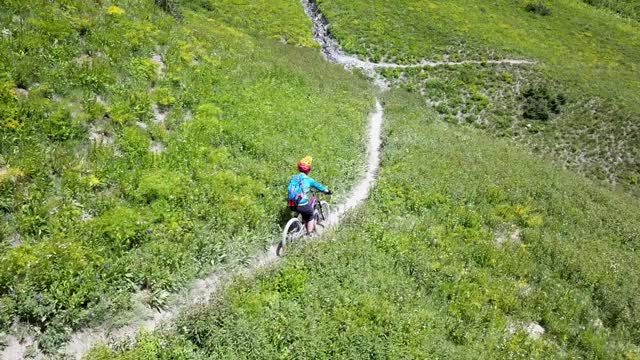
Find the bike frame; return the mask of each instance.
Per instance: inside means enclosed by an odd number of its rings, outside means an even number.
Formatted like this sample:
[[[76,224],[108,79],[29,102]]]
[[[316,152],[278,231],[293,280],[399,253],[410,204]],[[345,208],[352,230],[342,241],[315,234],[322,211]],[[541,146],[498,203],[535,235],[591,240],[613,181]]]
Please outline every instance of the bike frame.
[[[309,204],[310,205],[313,210],[318,201],[318,197],[316,196],[317,192],[316,190],[312,189],[310,191],[312,195],[310,199]],[[296,217],[299,217],[300,215],[297,211],[293,211]],[[303,223],[305,223],[302,219]],[[322,211],[322,209],[319,210]]]
[[[290,243],[303,236],[306,230],[304,225],[305,223],[301,218],[300,213],[294,210],[293,212],[293,217],[288,221],[283,230],[283,238],[277,247],[276,252],[279,256],[283,256],[287,244]],[[329,204],[323,201],[320,201],[316,195],[318,191],[311,190],[312,195],[308,204],[312,207],[314,214],[314,219],[317,219],[317,225],[325,227],[324,222],[328,217],[330,213]],[[290,232],[292,226],[297,223],[300,225],[294,232]],[[324,202],[326,205],[326,212],[323,204]],[[289,238],[290,234],[294,237]],[[319,218],[315,215],[318,214]]]

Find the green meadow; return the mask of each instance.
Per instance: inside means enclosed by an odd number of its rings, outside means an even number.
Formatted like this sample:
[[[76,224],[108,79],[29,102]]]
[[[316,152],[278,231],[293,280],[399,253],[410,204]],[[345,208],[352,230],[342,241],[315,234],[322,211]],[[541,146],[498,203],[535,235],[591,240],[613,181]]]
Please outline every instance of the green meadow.
[[[540,1],[318,1],[343,49],[364,59],[410,64],[425,59],[440,61],[478,60],[478,64],[379,70],[394,86],[382,95],[363,75],[326,62],[313,40],[310,22],[298,1],[194,0],[53,1],[49,2],[7,0],[0,5],[0,263],[0,345],[6,335],[37,339],[28,352],[54,355],[75,330],[123,325],[140,306],[163,310],[194,279],[216,270],[235,268],[276,240],[290,213],[285,206],[285,185],[301,156],[314,156],[314,177],[334,189],[333,204],[340,201],[364,171],[366,122],[377,95],[385,106],[382,161],[376,184],[366,202],[320,239],[300,242],[274,268],[235,278],[207,304],[186,310],[161,329],[122,342],[102,344],[87,355],[87,359],[261,359],[265,358],[380,359],[546,359],[551,358],[640,359],[640,256],[639,150],[640,33],[635,2],[558,0]],[[532,60],[534,65],[490,64],[504,58]]]
[[[640,173],[640,142],[638,122],[640,115],[640,28],[637,21],[619,17],[608,11],[597,11],[591,6],[576,0],[483,2],[468,0],[442,1],[437,0],[388,2],[384,1],[363,2],[335,0],[319,0],[319,5],[331,24],[331,31],[346,51],[374,61],[389,61],[403,63],[415,63],[423,59],[458,61],[469,60],[485,61],[511,58],[535,61],[535,66],[498,66],[485,63],[475,66],[414,69],[403,72],[397,69],[382,72],[400,86],[423,95],[445,121],[485,128],[495,135],[514,138],[530,145],[534,152],[556,159],[561,165],[637,193]],[[545,16],[529,6],[541,3],[548,12]],[[559,107],[554,102],[558,95],[563,99]]]
[[[211,304],[185,313],[170,330],[141,336],[137,346],[116,352],[103,347],[95,350],[88,358],[95,359],[155,357],[171,348],[172,354],[184,358],[405,358],[409,359],[442,358],[478,359],[497,358],[604,358],[634,359],[640,356],[638,287],[640,258],[637,253],[640,219],[637,199],[605,190],[590,181],[535,159],[510,141],[491,138],[479,130],[444,124],[415,97],[397,90],[386,97],[385,153],[379,183],[365,206],[348,218],[347,223],[321,241],[298,246],[279,269],[262,273],[254,279],[239,279]],[[531,337],[525,329],[535,323],[546,330],[538,340]]]

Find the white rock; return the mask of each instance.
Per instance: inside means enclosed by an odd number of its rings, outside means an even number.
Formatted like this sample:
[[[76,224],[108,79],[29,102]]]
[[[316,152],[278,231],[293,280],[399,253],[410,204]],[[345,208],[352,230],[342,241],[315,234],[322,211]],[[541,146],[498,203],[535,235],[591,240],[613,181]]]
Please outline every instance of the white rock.
[[[604,327],[603,323],[601,319],[596,319],[591,322],[592,327],[596,328],[597,329],[603,329]]]
[[[89,213],[83,210],[83,211],[81,215],[81,221],[86,222],[94,218],[93,217],[90,213]]]
[[[192,111],[188,110],[187,110],[184,115],[184,121],[187,122],[191,121],[193,119],[193,115]]]
[[[21,88],[16,88],[15,90],[16,94],[20,95],[21,96],[27,97],[29,95],[29,91],[25,89]]]
[[[157,65],[156,70],[157,75],[162,76],[164,73],[166,66],[160,54],[154,54],[151,59],[156,65]]]
[[[532,322],[524,326],[525,333],[526,331],[528,335],[531,339],[536,340],[540,339],[544,334],[545,333],[545,329],[541,326],[535,322]]]
[[[166,150],[166,146],[160,142],[153,142],[150,147],[150,152],[157,155],[162,153]]]
[[[12,247],[17,247],[21,245],[22,243],[22,238],[20,234],[16,232],[17,233],[15,233],[9,237],[10,245]]]
[[[153,116],[154,120],[153,120],[156,124],[160,124],[164,123],[169,113],[168,111],[164,111],[160,109],[157,105],[153,105]]]
[[[108,145],[114,143],[114,138],[109,135],[99,130],[95,129],[91,129],[89,136],[90,141],[94,142],[95,144],[104,145]]]
[[[528,337],[534,340],[539,340],[545,332],[544,328],[535,322],[529,322],[531,323],[518,325],[517,323],[511,323],[508,325],[506,330],[509,335],[513,335],[520,329],[527,333]]]

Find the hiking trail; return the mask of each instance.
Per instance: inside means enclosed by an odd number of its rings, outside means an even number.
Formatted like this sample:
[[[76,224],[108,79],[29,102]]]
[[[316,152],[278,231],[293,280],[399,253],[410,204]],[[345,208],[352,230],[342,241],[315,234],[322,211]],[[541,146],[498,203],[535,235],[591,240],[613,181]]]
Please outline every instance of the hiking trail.
[[[448,66],[457,66],[473,64],[516,65],[533,65],[537,63],[532,61],[520,59],[512,59],[490,60],[483,61],[475,60],[453,61],[435,61],[426,59],[414,64],[403,64],[380,62],[379,63],[362,60],[357,57],[344,52],[338,42],[331,34],[329,30],[330,25],[328,21],[319,9],[316,0],[301,0],[306,14],[312,20],[314,40],[320,44],[323,53],[328,61],[340,64],[349,69],[359,69],[374,80],[375,84],[383,90],[387,90],[390,86],[387,80],[375,71],[378,69],[401,69],[431,67]]]

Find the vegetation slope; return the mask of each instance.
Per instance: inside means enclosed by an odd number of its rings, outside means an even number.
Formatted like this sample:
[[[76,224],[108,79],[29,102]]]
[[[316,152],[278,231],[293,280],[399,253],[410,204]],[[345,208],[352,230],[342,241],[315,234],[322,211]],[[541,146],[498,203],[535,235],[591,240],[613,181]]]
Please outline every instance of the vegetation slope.
[[[592,5],[596,7],[610,10],[623,16],[630,17],[636,20],[640,20],[640,2],[636,0],[582,0],[586,3]]]
[[[414,63],[423,59],[474,60],[482,61],[509,57],[537,61],[537,66],[499,66],[486,63],[477,65],[384,71],[385,75],[408,90],[420,93],[431,106],[438,111],[442,119],[455,124],[467,124],[486,129],[497,135],[518,139],[543,155],[550,155],[563,165],[637,193],[640,176],[640,131],[639,127],[640,109],[640,29],[638,21],[619,17],[607,11],[598,11],[581,1],[571,0],[536,1],[532,0],[482,2],[470,0],[441,1],[437,0],[422,1],[406,0],[397,2],[379,1],[364,2],[337,0],[318,0],[319,5],[331,24],[331,31],[347,51],[375,61]]]
[[[143,290],[145,304],[160,308],[166,305],[169,294],[191,279],[219,264],[233,263],[272,242],[283,214],[283,186],[299,158],[309,153],[317,159],[317,177],[338,190],[347,189],[362,169],[366,115],[374,103],[367,83],[324,61],[311,45],[310,23],[298,4],[281,2],[282,7],[263,7],[267,15],[289,10],[286,28],[271,27],[269,35],[300,46],[293,47],[251,36],[254,28],[240,24],[235,28],[195,4],[193,9],[170,7],[170,15],[150,1],[89,2],[68,0],[52,2],[2,1],[0,12],[0,240],[0,333],[38,334],[40,348],[55,349],[71,331],[89,323],[98,323],[132,307],[131,293]],[[216,9],[235,9],[233,4],[220,4]]]
[[[505,50],[495,43],[479,41],[457,55],[461,59],[522,55],[544,62],[534,69],[475,66],[386,74],[411,91],[421,90],[420,75],[438,88],[455,92],[458,84],[474,95],[451,95],[465,101],[425,105],[425,99],[440,101],[439,92],[421,91],[422,98],[397,89],[386,96],[384,157],[379,182],[367,204],[334,234],[295,249],[279,268],[250,279],[239,279],[211,304],[185,313],[174,326],[158,332],[140,335],[136,342],[96,348],[89,359],[327,358],[640,358],[639,265],[640,204],[637,199],[537,159],[508,139],[498,139],[476,129],[445,123],[448,108],[460,110],[468,99],[489,105],[498,103],[486,93],[493,81],[500,84],[496,93],[513,93],[514,102],[503,119],[524,122],[526,89],[533,88],[532,103],[550,116],[547,120],[527,121],[533,130],[530,139],[547,140],[570,104],[579,109],[584,82],[554,77],[559,63],[518,50],[519,37]],[[361,136],[366,109],[371,105],[371,91],[363,81],[323,62],[314,49],[285,46],[273,40],[309,46],[311,38],[297,27],[311,27],[302,17],[290,19],[273,15],[276,9],[303,17],[297,1],[193,1],[181,24],[146,3],[118,3],[127,16],[153,16],[151,24],[166,21],[166,32],[186,31],[186,45],[201,46],[205,55],[227,59],[188,78],[201,86],[195,98],[216,107],[190,106],[194,119],[183,123],[178,105],[172,105],[169,117],[178,116],[175,134],[192,134],[197,149],[210,148],[214,155],[194,153],[193,146],[180,147],[170,168],[163,167],[167,161],[146,160],[146,169],[165,169],[157,183],[166,184],[175,167],[182,169],[190,187],[204,186],[202,193],[209,194],[210,166],[236,174],[250,189],[263,183],[263,192],[237,187],[225,194],[245,193],[261,224],[276,224],[280,205],[277,191],[297,153],[283,160],[278,152],[294,144],[292,132],[313,129],[313,151],[322,161],[318,177],[347,186],[357,173]],[[233,257],[268,240],[271,227],[248,228],[231,195],[201,201],[195,213],[173,197],[173,189],[150,198],[140,185],[146,172],[138,172],[127,181],[113,181],[85,191],[115,198],[118,206],[133,209],[121,218],[168,209],[195,223],[157,239],[150,237],[173,223],[136,231],[146,240],[121,255],[128,271],[147,269],[146,264],[166,259],[168,274],[190,277],[207,264],[190,261],[203,253],[207,261]],[[617,89],[634,97],[633,63],[624,60],[620,72],[609,70],[621,83],[606,80],[583,100],[600,99],[604,105],[595,114],[633,114],[633,102],[605,96],[604,88]],[[334,30],[349,52],[358,48],[347,40],[353,29],[338,31],[347,15],[357,14],[353,27],[368,23],[374,14],[358,3],[341,2],[338,6],[355,8],[339,13],[337,2],[320,2],[332,22],[337,21]],[[83,242],[88,238],[118,244],[93,228],[109,205],[94,207],[90,218],[75,237],[73,249],[102,249]],[[575,6],[578,21],[592,20],[609,30],[611,15],[574,2],[548,2],[550,7]],[[539,16],[515,6],[482,2],[484,11],[513,12],[512,21],[539,21]],[[372,2],[379,15],[390,11],[404,19],[428,15],[416,8]],[[584,116],[585,128],[597,138],[621,128],[606,121],[591,123],[595,116]],[[9,285],[2,309],[20,309],[19,304],[42,304],[39,292],[21,303]],[[141,162],[130,161],[126,167],[96,174],[98,180],[124,176]],[[467,21],[454,9],[462,2],[414,2],[414,6],[446,5],[456,21]],[[140,281],[119,288],[115,280],[107,288],[127,299],[130,291],[147,283]],[[197,123],[199,113],[215,120],[214,133],[209,123],[189,133],[187,124]],[[131,159],[125,147],[115,147],[103,164],[120,164],[116,154]],[[14,184],[35,178],[23,175],[7,166],[4,177]],[[157,251],[149,244],[187,244],[178,251]],[[167,157],[182,140],[159,139],[168,147],[158,155]],[[45,243],[66,232],[57,230],[26,244]],[[391,43],[394,33],[416,28],[395,23],[387,31]],[[220,146],[228,152],[221,166],[214,159]],[[114,148],[126,134],[114,125]],[[203,57],[179,63],[187,69],[204,61]],[[83,303],[59,324],[84,313]],[[147,59],[165,48],[152,47],[140,56]],[[538,339],[526,331],[539,326],[546,331]],[[469,43],[452,42],[450,57]],[[442,22],[443,33],[428,39],[445,39],[450,23]],[[149,80],[142,88],[153,95],[158,87]],[[153,102],[147,119],[131,119],[152,126]],[[202,74],[213,69],[220,71],[214,81]],[[172,66],[169,57],[163,56],[166,77]],[[376,42],[360,32],[368,50]],[[633,34],[633,28],[621,23],[621,34]],[[381,49],[391,51],[404,45],[399,41]],[[82,223],[82,212],[77,210],[73,228]],[[469,9],[470,19],[480,10],[475,2]],[[624,39],[615,32],[614,41],[635,41],[633,35]],[[104,5],[102,17],[119,10]],[[573,74],[591,80],[590,74],[573,69]],[[63,269],[73,257],[47,270]],[[621,120],[631,135],[631,117]],[[212,83],[227,91],[209,93]],[[559,26],[544,30],[566,35]],[[2,250],[12,255],[22,246]],[[516,91],[510,84],[521,84],[523,92]],[[91,284],[95,272],[82,279]],[[74,280],[83,271],[65,275]],[[297,144],[300,153],[310,144]],[[586,66],[577,60],[567,66]],[[128,278],[116,272],[111,279]],[[106,311],[127,307],[125,302]],[[415,59],[432,55],[418,52]],[[106,191],[117,183],[119,191]],[[9,312],[5,325],[17,312]],[[564,108],[556,115],[554,104]],[[397,60],[409,53],[402,49]],[[625,152],[634,147],[624,142]]]
[[[107,348],[96,349],[89,359],[132,359],[169,353],[180,358],[458,358],[462,359],[513,358],[638,358],[640,354],[638,284],[640,259],[637,250],[640,227],[639,202],[634,198],[606,190],[584,179],[536,159],[508,141],[496,140],[477,130],[444,125],[418,99],[398,90],[386,98],[386,130],[383,165],[379,183],[366,206],[352,216],[348,224],[322,242],[308,243],[287,257],[282,268],[265,273],[252,280],[240,279],[213,303],[185,314],[171,331],[140,336],[138,346],[117,353]],[[532,338],[525,329],[538,325],[546,331],[539,339]]]

